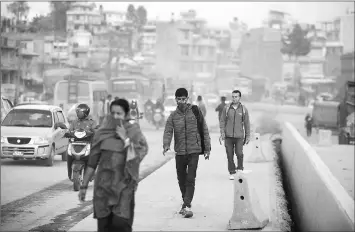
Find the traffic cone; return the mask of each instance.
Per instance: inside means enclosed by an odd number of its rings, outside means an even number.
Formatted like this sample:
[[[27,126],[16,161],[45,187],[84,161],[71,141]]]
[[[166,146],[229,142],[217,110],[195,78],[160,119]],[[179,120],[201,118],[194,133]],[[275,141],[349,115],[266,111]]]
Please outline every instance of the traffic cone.
[[[235,193],[234,198],[234,208],[232,216],[227,226],[228,230],[256,229],[261,229],[265,227],[269,222],[268,218],[260,207],[260,203],[254,189],[252,191],[252,197],[249,192],[249,188],[247,179],[245,175],[239,172],[237,172],[236,178],[234,184],[234,189]]]
[[[266,157],[264,156],[261,150],[260,134],[259,133],[255,133],[254,139],[251,143],[252,149],[250,155],[247,157],[246,157],[245,161],[250,163],[254,163],[265,162],[267,161]]]

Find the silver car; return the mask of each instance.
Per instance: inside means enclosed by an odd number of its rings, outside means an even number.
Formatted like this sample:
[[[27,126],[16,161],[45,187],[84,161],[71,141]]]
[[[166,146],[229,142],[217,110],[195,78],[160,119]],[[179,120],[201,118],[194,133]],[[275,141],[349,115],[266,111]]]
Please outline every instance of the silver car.
[[[63,113],[61,108],[53,105],[31,104],[27,104],[14,107],[6,116],[2,122],[1,127],[1,158],[10,158],[16,160],[24,159],[29,160],[39,159],[44,161],[47,166],[54,166],[54,155],[62,155],[62,160],[66,160],[67,155],[68,139],[63,137],[69,126],[69,124]]]

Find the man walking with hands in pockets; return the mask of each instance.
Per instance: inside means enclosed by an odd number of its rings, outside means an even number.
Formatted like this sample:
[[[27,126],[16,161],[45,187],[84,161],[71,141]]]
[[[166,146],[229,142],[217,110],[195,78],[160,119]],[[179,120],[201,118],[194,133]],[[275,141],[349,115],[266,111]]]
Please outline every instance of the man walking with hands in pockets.
[[[249,143],[250,139],[250,126],[249,115],[248,111],[244,105],[240,102],[241,96],[241,92],[238,90],[234,90],[232,93],[232,100],[231,104],[226,105],[221,115],[220,120],[220,127],[221,139],[225,141],[225,146],[227,155],[228,165],[228,170],[230,174],[230,180],[234,180],[234,175],[237,171],[244,172],[243,159],[243,146]],[[234,152],[237,157],[237,167],[235,167],[234,158]]]
[[[188,91],[184,88],[178,88],[175,93],[176,101],[178,106],[175,111],[171,113],[167,120],[163,138],[163,144],[164,154],[169,150],[173,134],[175,143],[174,145],[177,176],[180,189],[182,195],[183,203],[179,213],[183,215],[185,218],[189,218],[193,216],[193,213],[191,209],[191,203],[194,195],[195,187],[195,181],[199,158],[199,155],[204,155],[205,159],[209,159],[210,151],[211,150],[210,139],[208,128],[204,118],[199,108],[195,105],[188,104]]]

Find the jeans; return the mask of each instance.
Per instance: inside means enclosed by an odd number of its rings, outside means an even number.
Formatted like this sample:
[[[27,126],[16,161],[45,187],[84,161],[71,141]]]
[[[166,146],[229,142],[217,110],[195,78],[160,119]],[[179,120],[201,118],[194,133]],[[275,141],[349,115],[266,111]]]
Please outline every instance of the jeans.
[[[228,165],[228,170],[230,174],[234,174],[236,173],[236,169],[238,170],[242,170],[244,169],[243,164],[243,152],[244,138],[236,138],[226,137],[225,140],[225,146],[227,155]],[[234,153],[236,154],[237,158],[237,168],[235,167],[234,158]]]
[[[191,207],[191,203],[194,195],[195,187],[195,181],[198,164],[199,158],[199,154],[192,154],[188,155],[177,155],[175,156],[176,166],[177,176],[180,189],[182,195],[183,203],[184,201],[183,207]]]

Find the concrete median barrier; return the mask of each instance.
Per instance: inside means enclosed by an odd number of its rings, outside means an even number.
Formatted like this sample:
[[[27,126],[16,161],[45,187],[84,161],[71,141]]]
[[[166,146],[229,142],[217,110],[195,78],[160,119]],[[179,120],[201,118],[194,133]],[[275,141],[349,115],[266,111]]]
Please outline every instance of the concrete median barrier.
[[[298,226],[300,231],[354,231],[354,201],[349,195],[336,178],[332,174],[327,166],[323,162],[316,152],[290,123],[286,122],[282,128],[282,162],[292,200],[292,207],[294,214],[294,220]]]
[[[312,109],[307,107],[298,106],[290,105],[278,105],[267,103],[246,103],[246,107],[247,106],[249,110],[254,111],[259,111],[273,113],[280,113],[295,114],[306,115],[307,113],[311,113]]]

